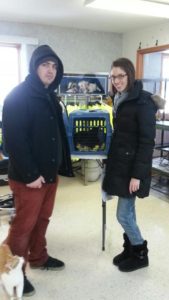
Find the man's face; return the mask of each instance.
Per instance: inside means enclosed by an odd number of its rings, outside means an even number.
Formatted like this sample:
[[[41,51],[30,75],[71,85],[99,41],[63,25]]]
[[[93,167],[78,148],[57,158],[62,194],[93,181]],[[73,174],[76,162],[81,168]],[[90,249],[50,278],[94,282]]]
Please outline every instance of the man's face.
[[[56,64],[52,61],[46,61],[44,62],[38,66],[37,71],[37,73],[40,79],[45,86],[46,87],[47,87],[53,82],[55,78],[57,73]]]

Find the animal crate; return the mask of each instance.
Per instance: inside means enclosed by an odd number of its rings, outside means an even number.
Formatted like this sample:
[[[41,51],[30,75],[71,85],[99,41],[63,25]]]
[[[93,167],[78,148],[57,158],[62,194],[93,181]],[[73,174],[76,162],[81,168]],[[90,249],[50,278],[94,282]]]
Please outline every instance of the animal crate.
[[[78,110],[73,112],[69,114],[68,122],[67,131],[71,154],[75,155],[77,154],[84,155],[88,154],[97,155],[103,155],[107,154],[109,148],[112,132],[112,128],[110,122],[110,118],[109,113],[105,110],[92,110],[94,111],[86,110]]]

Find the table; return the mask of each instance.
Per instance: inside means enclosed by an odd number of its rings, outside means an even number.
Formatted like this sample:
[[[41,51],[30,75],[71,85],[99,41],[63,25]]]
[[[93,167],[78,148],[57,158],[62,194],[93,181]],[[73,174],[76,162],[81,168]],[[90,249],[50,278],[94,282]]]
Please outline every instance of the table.
[[[169,147],[169,144],[165,145],[164,144],[164,133],[165,131],[169,131],[169,121],[165,121],[166,120],[162,121],[157,121],[156,124],[156,129],[162,130],[161,131],[161,140],[160,145],[156,146],[155,149],[157,149],[161,150],[160,157],[164,156],[163,155],[163,151],[167,151],[166,148],[167,147]]]
[[[156,128],[159,129],[164,130],[168,130],[169,132],[169,121],[164,121],[166,120],[162,121],[157,121],[156,124]]]
[[[164,186],[163,185],[163,181],[161,180],[163,176],[167,178],[169,177],[169,140],[167,145],[167,143],[164,143],[164,133],[165,131],[169,131],[169,121],[164,121],[166,120],[162,121],[157,121],[156,124],[156,129],[162,130],[161,131],[161,140],[159,145],[155,146],[155,150],[156,149],[160,151],[160,156],[158,157],[153,158],[152,163],[152,170],[154,171],[154,175],[157,176],[157,175],[160,176],[158,182],[152,185],[151,188],[152,188],[159,191],[159,192],[164,193],[163,190]]]
[[[169,131],[169,121],[167,121],[163,120],[165,121],[157,121],[156,124],[156,129],[162,130],[161,131],[161,138],[160,145],[155,146],[155,149],[160,150],[160,157],[163,157],[163,154],[164,152],[169,153],[169,143],[167,144],[165,143],[164,145],[164,133],[165,131]]]

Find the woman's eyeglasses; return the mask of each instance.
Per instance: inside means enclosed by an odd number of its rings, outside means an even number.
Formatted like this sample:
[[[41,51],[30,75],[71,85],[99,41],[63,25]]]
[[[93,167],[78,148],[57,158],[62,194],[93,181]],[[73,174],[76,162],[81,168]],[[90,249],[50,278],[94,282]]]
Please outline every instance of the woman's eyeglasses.
[[[127,77],[127,74],[120,74],[116,76],[112,75],[110,75],[109,78],[110,79],[113,81],[117,80],[115,79],[122,80],[123,80],[126,75]]]

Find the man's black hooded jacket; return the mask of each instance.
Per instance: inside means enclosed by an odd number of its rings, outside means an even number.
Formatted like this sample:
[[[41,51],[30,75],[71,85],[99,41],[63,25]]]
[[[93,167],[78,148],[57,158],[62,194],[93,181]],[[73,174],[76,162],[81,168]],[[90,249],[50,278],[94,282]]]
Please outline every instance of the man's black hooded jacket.
[[[40,175],[44,177],[46,183],[52,183],[56,181],[56,177],[58,173],[68,176],[73,176],[69,148],[66,136],[62,115],[62,110],[55,92],[63,76],[63,65],[60,59],[50,47],[46,45],[42,45],[35,50],[30,61],[29,74],[24,81],[12,90],[5,100],[3,110],[3,137],[5,145],[5,148],[9,156],[9,178],[20,182],[29,183],[37,179]],[[50,86],[46,89],[36,73],[37,65],[46,57],[53,57],[57,62],[57,74],[55,79]]]

